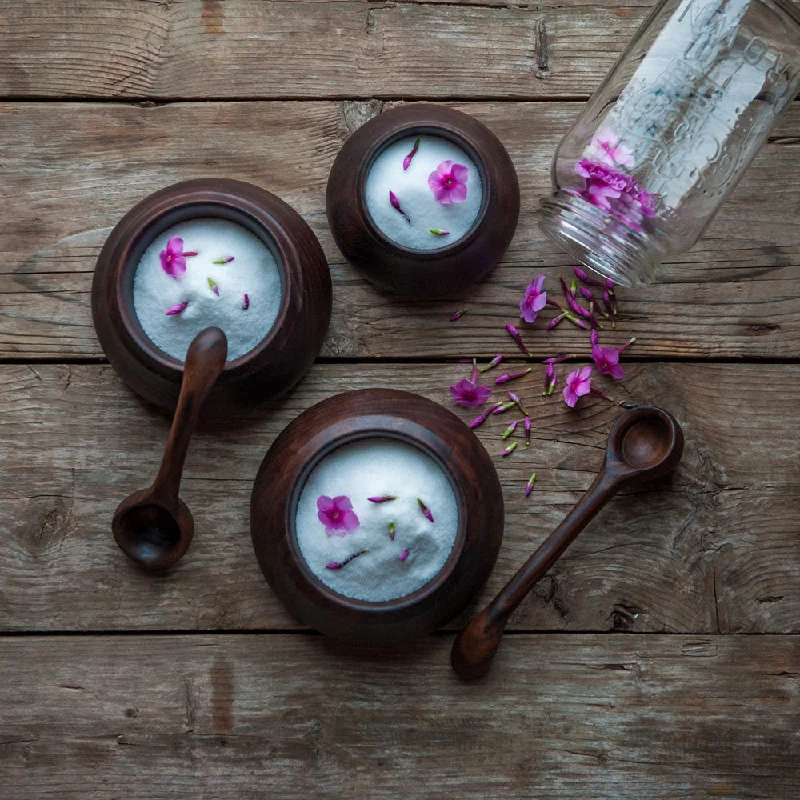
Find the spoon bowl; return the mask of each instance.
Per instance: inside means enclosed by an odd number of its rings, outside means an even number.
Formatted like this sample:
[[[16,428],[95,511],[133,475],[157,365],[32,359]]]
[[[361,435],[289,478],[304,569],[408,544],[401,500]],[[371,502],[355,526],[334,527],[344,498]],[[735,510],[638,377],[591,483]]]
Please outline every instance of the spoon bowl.
[[[112,521],[112,533],[117,544],[127,556],[145,569],[163,569],[172,565],[184,555],[192,540],[194,529],[193,518],[187,506],[178,496],[183,467],[190,440],[196,426],[202,406],[225,365],[227,354],[227,339],[223,331],[215,327],[209,327],[199,332],[188,348],[178,403],[159,472],[152,486],[133,493],[118,506]]]
[[[190,510],[183,501],[178,498],[177,507],[173,509],[159,503],[150,490],[146,489],[132,494],[118,510],[112,521],[112,531],[119,548],[133,560],[148,569],[163,569],[176,562],[185,554],[193,538],[194,524]]]
[[[617,472],[622,479],[628,470],[627,480],[641,481],[662,476],[672,471],[680,460],[683,449],[683,432],[674,417],[657,407],[642,406],[630,410],[618,417],[609,434],[607,449],[606,468]]]

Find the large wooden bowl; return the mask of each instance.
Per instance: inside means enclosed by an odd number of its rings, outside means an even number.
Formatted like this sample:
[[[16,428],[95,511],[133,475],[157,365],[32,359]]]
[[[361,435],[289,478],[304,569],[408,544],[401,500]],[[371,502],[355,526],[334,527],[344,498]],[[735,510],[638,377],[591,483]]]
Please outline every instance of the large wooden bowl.
[[[344,255],[364,277],[383,290],[411,297],[429,297],[456,293],[483,278],[497,265],[511,241],[517,225],[520,205],[519,185],[513,164],[503,145],[487,127],[471,116],[447,107],[422,103],[403,106],[384,112],[361,127],[345,143],[334,162],[327,185],[327,215],[336,243]],[[402,138],[427,134],[448,139],[465,151],[478,167],[483,189],[482,205],[472,229],[460,239],[447,246],[430,250],[414,250],[395,243],[378,229],[367,210],[365,194],[366,179],[374,159],[385,147]]]
[[[501,545],[504,515],[501,486],[491,459],[475,435],[456,416],[434,402],[410,393],[384,389],[350,391],[327,399],[304,412],[282,432],[266,454],[256,478],[251,501],[251,534],[258,563],[272,588],[297,620],[335,638],[368,644],[399,643],[428,634],[454,617],[470,603],[490,575]],[[384,602],[370,602],[344,597],[321,582],[308,567],[298,548],[295,531],[296,509],[305,481],[319,461],[339,446],[362,438],[389,437],[414,445],[437,461],[451,480],[459,508],[459,525],[454,549],[441,571],[427,584],[408,596]]]
[[[252,351],[227,363],[205,406],[210,413],[220,414],[279,395],[295,384],[309,368],[323,343],[331,316],[332,292],[328,265],[317,239],[300,215],[276,196],[254,185],[230,179],[200,179],[174,184],[147,197],[124,216],[111,233],[98,258],[92,289],[92,311],[96,332],[107,358],[130,388],[162,409],[174,411],[182,379],[183,363],[158,349],[144,332],[133,309],[133,276],[141,255],[154,238],[176,224],[193,218],[216,217],[236,222],[260,238],[271,251],[281,272],[283,298],[277,319],[266,337]]]

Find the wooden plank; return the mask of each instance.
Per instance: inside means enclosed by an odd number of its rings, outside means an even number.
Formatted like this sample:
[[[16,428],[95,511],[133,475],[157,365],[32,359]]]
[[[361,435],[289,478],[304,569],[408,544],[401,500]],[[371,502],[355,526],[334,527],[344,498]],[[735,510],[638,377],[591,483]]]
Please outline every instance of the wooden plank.
[[[265,2],[258,0],[186,0],[166,3],[119,0],[63,3],[58,0],[3,1],[0,5],[0,96],[11,98],[84,98],[227,99],[382,97],[408,98],[477,97],[531,98],[588,95],[611,67],[651,7],[642,0],[621,0],[597,6],[576,0],[532,6],[491,3],[367,2],[363,0],[292,0]]]
[[[705,797],[777,800],[794,799],[800,776],[797,718],[800,711],[800,640],[796,637],[547,635],[506,637],[490,677],[477,684],[458,683],[448,667],[449,635],[396,651],[359,651],[314,636],[217,636],[59,637],[4,639],[0,664],[0,775],[6,800],[39,800],[46,797],[150,800],[154,797],[205,800],[355,798],[512,798],[658,800]]]
[[[510,345],[502,324],[515,316],[523,285],[536,273],[544,272],[552,289],[558,272],[569,268],[570,259],[539,234],[534,213],[549,187],[549,161],[558,141],[581,107],[575,103],[482,103],[457,106],[485,121],[507,145],[519,172],[524,207],[517,235],[504,261],[488,281],[459,298],[411,304],[382,295],[361,280],[335,249],[324,214],[324,187],[333,158],[351,130],[382,109],[380,103],[203,103],[146,107],[110,104],[0,104],[5,124],[0,150],[7,201],[0,223],[0,359],[97,358],[101,353],[90,322],[89,293],[96,255],[110,229],[132,205],[153,190],[178,180],[205,175],[237,177],[269,188],[300,210],[318,235],[330,261],[335,284],[334,317],[323,355],[366,358],[399,357],[451,358],[471,354],[492,355]],[[639,337],[638,354],[647,357],[800,357],[800,227],[800,191],[790,176],[800,172],[800,109],[792,109],[698,246],[664,271],[664,283],[634,292],[621,292],[623,330]],[[583,337],[564,323],[551,334],[537,332],[530,337],[530,346],[544,357],[554,350],[572,350]],[[446,322],[453,309],[468,303],[471,311],[456,324]]]
[[[152,481],[169,422],[144,406],[122,386],[109,366],[0,366],[0,625],[5,631],[279,629],[298,627],[263,582],[249,542],[249,496],[257,469],[272,439],[302,410],[332,394],[353,388],[388,386],[417,392],[450,406],[448,387],[464,373],[466,366],[378,365],[318,365],[288,397],[273,406],[210,425],[192,444],[181,493],[195,516],[196,536],[188,555],[171,575],[150,577],[134,568],[115,547],[108,531],[113,510],[124,496]],[[628,377],[613,390],[622,399],[659,404],[673,411],[685,426],[687,446],[683,464],[672,480],[617,498],[581,536],[511,620],[514,630],[675,631],[690,633],[729,632],[800,633],[800,544],[791,498],[800,490],[797,438],[788,422],[800,412],[798,401],[784,390],[800,380],[800,366],[680,365],[631,365]],[[500,558],[482,600],[498,590],[586,489],[602,461],[606,435],[618,408],[592,397],[576,412],[567,412],[560,398],[541,399],[542,366],[515,387],[532,407],[533,445],[503,459],[501,435],[511,415],[494,418],[477,430],[497,466],[506,498],[506,534]],[[533,469],[538,475],[535,493],[526,501],[522,489]],[[466,422],[476,413],[460,410]]]

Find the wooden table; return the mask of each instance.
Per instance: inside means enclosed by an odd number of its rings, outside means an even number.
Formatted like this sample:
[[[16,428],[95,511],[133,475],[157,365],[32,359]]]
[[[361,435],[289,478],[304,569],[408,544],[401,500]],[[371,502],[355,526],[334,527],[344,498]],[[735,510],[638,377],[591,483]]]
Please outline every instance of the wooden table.
[[[620,497],[592,524],[519,610],[489,678],[464,686],[451,673],[447,655],[457,626],[398,652],[355,651],[298,628],[266,586],[253,557],[248,530],[248,497],[259,462],[277,433],[304,408],[333,393],[356,387],[403,387],[449,405],[448,386],[466,372],[459,359],[514,351],[503,329],[530,277],[544,271],[550,287],[571,262],[538,232],[533,213],[549,188],[548,163],[560,138],[650,8],[649,0],[509,6],[505,1],[209,0],[1,1],[0,6],[0,193],[0,386],[0,797],[17,798],[397,798],[630,798],[797,798],[800,794],[800,541],[798,537],[800,330],[800,108],[795,103],[699,245],[665,270],[662,284],[620,293],[619,341],[637,336],[619,398],[662,405],[682,420],[688,440],[684,463],[671,481]],[[210,175],[247,179],[278,194],[305,215],[326,250],[334,280],[334,315],[325,349],[305,381],[281,401],[205,428],[190,450],[183,493],[196,518],[197,536],[189,554],[172,575],[139,574],[112,544],[108,525],[117,501],[152,478],[169,422],[130,394],[104,360],[90,320],[89,289],[98,248],[122,214],[147,193],[177,180]],[[456,301],[408,303],[382,296],[359,278],[335,249],[324,215],[324,186],[333,157],[352,130],[393,103],[416,99],[445,101],[485,121],[505,143],[518,169],[524,207],[514,244],[490,280]],[[501,461],[500,423],[479,429],[501,475],[507,503],[506,540],[483,602],[504,583],[590,483],[616,409],[595,397],[570,414],[558,398],[540,399],[541,368],[520,389],[533,405],[534,447]],[[527,335],[538,357],[586,346],[584,336],[565,325]],[[534,468],[539,478],[529,501],[521,489]],[[465,303],[471,311],[454,325],[447,316]]]

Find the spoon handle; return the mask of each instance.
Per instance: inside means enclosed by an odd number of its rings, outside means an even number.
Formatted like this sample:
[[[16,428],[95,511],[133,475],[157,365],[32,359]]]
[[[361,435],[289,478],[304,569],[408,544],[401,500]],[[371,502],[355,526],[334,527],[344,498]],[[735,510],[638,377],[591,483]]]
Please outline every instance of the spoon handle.
[[[491,602],[468,623],[457,636],[451,651],[451,663],[454,670],[462,679],[469,680],[476,679],[486,673],[499,646],[509,617],[531,590],[539,579],[544,575],[591,520],[616,493],[623,483],[614,470],[608,470],[604,467],[584,495],[555,530],[550,534],[535,552]]]
[[[188,348],[179,398],[159,471],[153,485],[154,491],[171,500],[177,499],[184,464],[189,444],[198,420],[200,412],[210,391],[224,368],[227,356],[227,338],[221,328],[209,327],[199,332]]]

